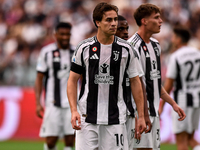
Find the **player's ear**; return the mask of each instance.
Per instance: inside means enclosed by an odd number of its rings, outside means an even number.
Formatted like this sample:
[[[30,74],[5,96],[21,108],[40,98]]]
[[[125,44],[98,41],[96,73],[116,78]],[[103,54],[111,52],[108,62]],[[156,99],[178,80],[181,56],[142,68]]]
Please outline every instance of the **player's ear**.
[[[146,26],[147,22],[146,18],[142,18],[141,20],[141,24]]]
[[[100,26],[100,21],[96,21],[97,28],[98,27]]]

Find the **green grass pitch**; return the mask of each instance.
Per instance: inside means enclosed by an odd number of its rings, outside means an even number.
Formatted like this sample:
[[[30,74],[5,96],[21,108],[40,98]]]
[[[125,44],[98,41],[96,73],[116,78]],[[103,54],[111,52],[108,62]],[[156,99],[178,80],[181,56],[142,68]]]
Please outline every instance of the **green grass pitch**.
[[[22,140],[24,141],[20,140],[21,141],[17,140],[9,140],[7,141],[0,141],[0,150],[43,150],[43,141],[28,141]],[[176,146],[172,144],[161,144],[161,150],[176,150]],[[63,150],[64,145],[62,141],[59,141],[57,145],[58,150]]]

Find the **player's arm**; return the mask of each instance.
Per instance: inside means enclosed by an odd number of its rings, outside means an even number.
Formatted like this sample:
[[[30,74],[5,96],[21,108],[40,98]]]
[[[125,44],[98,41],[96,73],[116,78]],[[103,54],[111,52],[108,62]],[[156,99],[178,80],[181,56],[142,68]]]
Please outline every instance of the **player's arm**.
[[[72,71],[70,71],[70,73],[67,85],[67,94],[70,106],[71,112],[71,123],[73,128],[77,130],[80,130],[81,129],[80,124],[81,126],[81,122],[80,115],[77,110],[77,84],[79,79],[81,75]],[[78,124],[76,124],[76,122],[78,119]]]
[[[130,78],[130,81],[131,89],[134,100],[135,101],[138,113],[137,125],[136,130],[138,133],[136,134],[140,134],[146,129],[146,125],[144,119],[144,101],[142,86],[140,81],[139,76],[135,76],[137,77]]]
[[[40,102],[40,99],[43,87],[43,82],[44,74],[40,72],[37,72],[37,74],[35,82],[35,89],[36,103],[36,113],[38,117],[42,118],[42,116],[41,112],[42,112],[44,111],[42,106]]]
[[[146,127],[145,133],[147,133],[151,131],[152,125],[150,120],[149,117],[148,109],[147,102],[146,89],[143,82],[142,77],[140,77],[140,81],[142,86],[144,101],[144,117],[147,128]]]
[[[173,87],[174,79],[170,78],[166,78],[164,86],[164,88],[168,94],[170,93]],[[164,105],[165,105],[165,101],[163,100],[160,101],[159,112],[159,114],[160,116],[163,111]]]
[[[178,105],[170,96],[161,85],[161,97],[164,101],[169,103],[173,108],[175,112],[176,111],[177,112],[180,118],[177,120],[181,121],[184,120],[186,116],[184,112]]]

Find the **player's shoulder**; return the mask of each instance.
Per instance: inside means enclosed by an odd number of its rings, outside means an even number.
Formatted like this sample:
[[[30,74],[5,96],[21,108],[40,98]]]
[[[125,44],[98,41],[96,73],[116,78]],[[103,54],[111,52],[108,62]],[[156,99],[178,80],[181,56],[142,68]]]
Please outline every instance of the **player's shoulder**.
[[[135,47],[138,48],[141,44],[143,40],[142,39],[139,35],[140,34],[136,33],[132,35],[128,40],[129,43]]]
[[[70,46],[70,50],[75,51],[76,47],[77,46],[71,45]]]
[[[184,46],[175,51],[172,55],[176,56],[183,55],[188,55],[186,54],[190,55],[189,54],[193,55],[197,55],[195,56],[200,55],[200,51],[196,48],[191,46]]]
[[[57,49],[57,47],[56,43],[52,43],[47,45],[43,47],[42,46],[41,53],[47,53],[51,51],[55,51],[53,50]]]
[[[97,42],[97,40],[96,36],[92,36],[94,37],[91,37],[80,42],[79,43],[76,48],[76,50],[80,49],[81,48],[86,47],[96,42]]]
[[[119,45],[120,45],[124,47],[130,47],[132,45],[130,43],[123,39],[119,37],[115,36],[115,42]]]
[[[152,37],[150,37],[150,40],[155,43],[158,44],[159,44],[159,41],[156,39]]]

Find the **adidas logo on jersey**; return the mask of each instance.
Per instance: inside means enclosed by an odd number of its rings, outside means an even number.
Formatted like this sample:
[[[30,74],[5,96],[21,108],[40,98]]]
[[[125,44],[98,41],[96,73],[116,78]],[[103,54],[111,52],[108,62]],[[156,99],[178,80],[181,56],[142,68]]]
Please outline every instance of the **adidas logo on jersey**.
[[[99,59],[99,58],[96,53],[89,58],[91,59]]]
[[[146,55],[146,58],[149,58],[150,56],[148,52]]]

